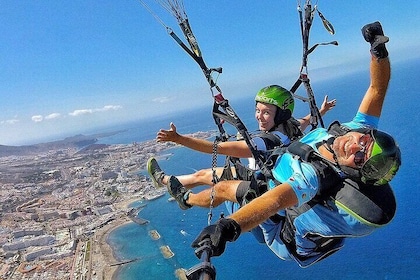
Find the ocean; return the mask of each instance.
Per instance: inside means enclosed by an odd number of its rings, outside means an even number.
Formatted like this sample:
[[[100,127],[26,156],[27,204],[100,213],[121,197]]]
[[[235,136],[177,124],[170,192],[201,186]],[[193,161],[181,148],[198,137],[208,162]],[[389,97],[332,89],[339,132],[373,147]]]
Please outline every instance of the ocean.
[[[394,135],[401,148],[403,165],[392,183],[397,200],[397,214],[391,223],[368,236],[360,238],[348,239],[342,250],[317,264],[303,270],[295,262],[279,260],[266,246],[257,243],[251,234],[245,233],[235,242],[228,244],[224,254],[212,260],[217,272],[217,279],[286,279],[291,280],[306,279],[396,279],[420,279],[419,220],[418,216],[417,199],[420,195],[419,182],[416,177],[419,169],[419,151],[414,146],[415,136],[419,131],[416,121],[420,120],[420,112],[418,105],[420,100],[416,80],[420,71],[418,67],[420,60],[394,64],[392,77],[380,124],[380,128]],[[112,246],[116,257],[123,260],[139,258],[134,262],[121,266],[115,278],[125,280],[136,279],[149,280],[164,279],[176,279],[174,271],[179,268],[189,268],[199,263],[190,244],[198,234],[207,224],[208,209],[193,208],[187,211],[181,210],[175,202],[169,202],[169,194],[155,200],[135,202],[133,206],[145,205],[139,216],[150,221],[147,225],[128,224],[114,230],[109,236],[108,243]],[[101,142],[111,144],[136,142],[153,139],[160,128],[167,128],[172,120],[181,134],[216,129],[210,113],[212,104],[208,104],[207,111],[201,108],[151,121],[140,121],[119,127],[123,132],[101,140]],[[337,98],[338,102],[337,107],[324,118],[326,125],[336,119],[346,121],[352,118],[368,83],[368,72],[364,71],[342,78],[313,84],[319,105],[323,99],[317,92],[327,93],[332,98]],[[164,152],[171,155],[160,162],[162,168],[169,174],[183,174],[211,166],[211,156],[180,147]],[[230,104],[246,124],[250,131],[255,130],[253,93],[241,100],[232,100]],[[174,258],[164,259],[159,248],[167,244],[175,254]],[[307,104],[297,106],[294,115],[299,116],[307,114]],[[213,210],[213,221],[222,213],[227,213],[222,205]],[[157,230],[162,237],[158,240],[153,240],[148,234],[150,230]]]

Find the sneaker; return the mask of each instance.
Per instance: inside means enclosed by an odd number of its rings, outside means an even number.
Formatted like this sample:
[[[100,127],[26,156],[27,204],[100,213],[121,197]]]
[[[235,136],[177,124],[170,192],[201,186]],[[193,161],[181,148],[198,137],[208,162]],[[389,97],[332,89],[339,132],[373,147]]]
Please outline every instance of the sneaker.
[[[155,187],[158,188],[162,187],[165,185],[162,183],[163,177],[164,179],[165,174],[161,169],[158,163],[154,157],[152,157],[148,159],[147,164],[147,170],[152,180]]]
[[[189,195],[191,191],[183,186],[175,176],[170,176],[169,180],[168,181],[167,188],[170,195],[177,201],[179,206],[182,210],[186,210],[192,207],[191,205],[187,204],[186,200],[187,200]]]

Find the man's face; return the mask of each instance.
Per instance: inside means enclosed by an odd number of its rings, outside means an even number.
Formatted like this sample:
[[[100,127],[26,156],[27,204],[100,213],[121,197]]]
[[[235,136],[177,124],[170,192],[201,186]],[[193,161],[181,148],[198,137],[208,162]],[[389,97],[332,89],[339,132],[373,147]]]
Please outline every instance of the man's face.
[[[372,137],[368,134],[364,134],[359,132],[348,132],[347,134],[337,137],[332,144],[332,148],[337,158],[337,163],[340,165],[356,168],[360,168],[363,164],[369,157],[371,155],[374,142]]]
[[[272,129],[275,125],[275,116],[277,108],[275,105],[258,102],[257,101],[255,112],[255,117],[258,122],[259,128],[260,130],[264,131],[268,131]]]

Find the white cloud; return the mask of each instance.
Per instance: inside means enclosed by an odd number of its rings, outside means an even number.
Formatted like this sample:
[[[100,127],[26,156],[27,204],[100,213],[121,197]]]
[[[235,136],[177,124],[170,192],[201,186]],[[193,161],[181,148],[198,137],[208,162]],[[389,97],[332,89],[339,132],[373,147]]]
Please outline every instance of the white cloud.
[[[46,116],[45,115],[45,120],[55,119],[60,117],[62,115],[59,113],[52,113],[50,114]]]
[[[77,109],[79,110],[75,110],[72,112],[68,114],[72,116],[77,116],[82,115],[89,114],[93,113],[93,110],[91,109]]]
[[[74,112],[69,113],[70,116],[79,116],[88,114],[92,114],[96,112],[102,112],[109,111],[113,110],[113,111],[117,110],[122,109],[122,106],[118,105],[107,105],[101,108],[89,109],[79,109],[72,111]]]
[[[11,119],[7,120],[4,120],[0,122],[2,124],[12,125],[17,123],[20,121],[17,119]]]
[[[44,117],[45,116],[39,115],[35,115],[31,117],[32,121],[35,122],[41,122],[45,120],[50,120],[55,119],[60,117],[62,115],[59,113],[52,113],[48,115]]]
[[[32,121],[36,122],[40,122],[43,121],[43,116],[41,115],[35,115],[31,117]]]
[[[122,109],[122,106],[118,105],[107,105],[102,108],[100,109],[96,109],[99,111],[104,111],[117,110]]]
[[[152,102],[162,103],[166,103],[171,101],[174,98],[169,97],[165,96],[167,97],[160,97],[152,99]]]

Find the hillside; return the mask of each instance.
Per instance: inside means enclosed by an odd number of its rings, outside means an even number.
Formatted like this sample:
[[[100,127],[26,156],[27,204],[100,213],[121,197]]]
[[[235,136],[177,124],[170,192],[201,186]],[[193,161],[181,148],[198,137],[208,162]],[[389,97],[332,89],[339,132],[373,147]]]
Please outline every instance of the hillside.
[[[80,149],[95,143],[101,138],[117,134],[122,131],[114,131],[116,132],[102,133],[90,135],[83,135],[81,134],[66,138],[62,140],[55,141],[30,145],[14,146],[0,145],[0,157],[13,156],[21,156],[34,155],[46,152],[53,150],[60,150],[68,148],[75,148]]]

